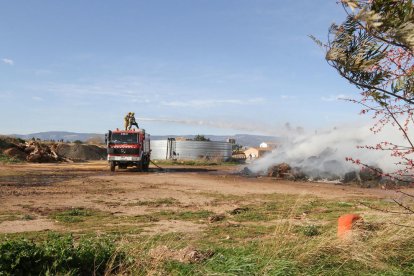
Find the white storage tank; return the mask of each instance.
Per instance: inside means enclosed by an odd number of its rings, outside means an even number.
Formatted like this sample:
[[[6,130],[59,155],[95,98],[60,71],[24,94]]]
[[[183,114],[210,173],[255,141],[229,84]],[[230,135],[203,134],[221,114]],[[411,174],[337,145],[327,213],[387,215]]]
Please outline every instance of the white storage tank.
[[[227,160],[231,158],[232,154],[232,144],[227,142],[215,141],[187,141],[151,140],[151,159],[156,160],[163,160],[173,158],[180,160],[195,160],[200,159]]]

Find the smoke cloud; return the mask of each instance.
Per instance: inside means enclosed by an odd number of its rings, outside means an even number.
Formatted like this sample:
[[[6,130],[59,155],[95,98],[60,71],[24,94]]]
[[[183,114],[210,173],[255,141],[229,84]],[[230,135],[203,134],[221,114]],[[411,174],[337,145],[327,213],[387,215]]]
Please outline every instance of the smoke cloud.
[[[391,151],[379,151],[364,149],[358,149],[357,146],[374,145],[382,141],[388,141],[403,145],[407,144],[402,137],[398,130],[390,127],[386,128],[375,136],[366,125],[362,127],[344,127],[312,134],[313,135],[302,135],[294,137],[285,138],[281,145],[271,153],[253,162],[248,168],[255,172],[266,171],[269,167],[283,162],[287,163],[292,167],[298,167],[309,176],[314,177],[321,176],[321,173],[328,172],[332,175],[342,176],[346,173],[359,167],[345,160],[346,157],[352,157],[360,160],[366,164],[380,168],[385,172],[391,172],[397,169],[395,163],[399,161],[395,158],[390,156]]]
[[[259,133],[265,135],[273,136],[277,137],[289,135],[298,135],[304,133],[304,128],[300,126],[292,126],[288,121],[282,126],[278,126],[269,124],[249,122],[241,123],[229,121],[215,120],[202,120],[204,119],[196,120],[187,119],[165,118],[153,118],[141,117],[136,120],[149,122],[170,123],[186,125],[212,127],[222,129],[242,131],[249,133]]]
[[[245,124],[240,123],[236,123],[228,121],[212,120],[196,120],[186,119],[164,118],[137,118],[137,120],[151,122],[170,123],[186,125],[212,127],[222,129],[235,130],[249,132],[256,132],[265,134],[270,135],[275,135],[275,132],[273,131],[274,127],[263,125],[263,124],[259,126],[254,124],[244,123]]]

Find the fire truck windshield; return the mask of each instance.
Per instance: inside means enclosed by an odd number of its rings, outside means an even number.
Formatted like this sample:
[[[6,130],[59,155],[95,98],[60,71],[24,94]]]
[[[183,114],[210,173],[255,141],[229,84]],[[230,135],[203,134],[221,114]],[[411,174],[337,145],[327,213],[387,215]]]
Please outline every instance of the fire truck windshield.
[[[116,144],[133,144],[138,143],[138,135],[133,133],[112,133],[110,142]]]

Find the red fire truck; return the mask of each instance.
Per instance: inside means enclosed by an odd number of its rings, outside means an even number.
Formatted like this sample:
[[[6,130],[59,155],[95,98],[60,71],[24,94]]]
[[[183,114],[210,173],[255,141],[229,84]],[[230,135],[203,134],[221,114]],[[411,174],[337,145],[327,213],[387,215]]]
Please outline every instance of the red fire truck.
[[[148,171],[150,160],[150,135],[145,133],[145,129],[129,130],[125,131],[117,129],[118,130],[110,131],[105,135],[105,139],[107,147],[107,158],[112,172],[115,171],[116,166],[121,169],[126,169],[127,167],[136,166],[141,171]]]

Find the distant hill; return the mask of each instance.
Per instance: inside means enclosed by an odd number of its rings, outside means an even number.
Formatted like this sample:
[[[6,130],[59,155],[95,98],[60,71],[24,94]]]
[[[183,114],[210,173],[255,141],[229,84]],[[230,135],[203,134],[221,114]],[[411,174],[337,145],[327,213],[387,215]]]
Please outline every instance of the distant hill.
[[[64,141],[68,141],[72,142],[76,140],[85,141],[86,141],[93,138],[100,138],[104,139],[104,135],[103,134],[91,133],[79,133],[60,131],[52,131],[48,132],[44,132],[34,133],[24,135],[16,134],[8,135],[15,137],[23,139],[30,139],[34,137],[34,138],[44,140],[59,140],[63,139]]]
[[[26,135],[16,134],[8,135],[15,137],[25,139],[38,138],[42,140],[61,140],[73,142],[74,140],[86,141],[90,139],[97,138],[104,139],[104,134],[94,133],[81,133],[58,131],[51,131],[49,132],[43,132],[27,134]],[[244,146],[258,146],[262,142],[280,142],[282,138],[270,136],[255,135],[243,134],[236,134],[234,135],[203,135],[207,138],[214,141],[225,141],[229,138],[235,139],[237,144]],[[172,138],[183,137],[190,139],[194,138],[195,135],[151,135],[151,140],[161,140],[166,139],[170,137]]]

